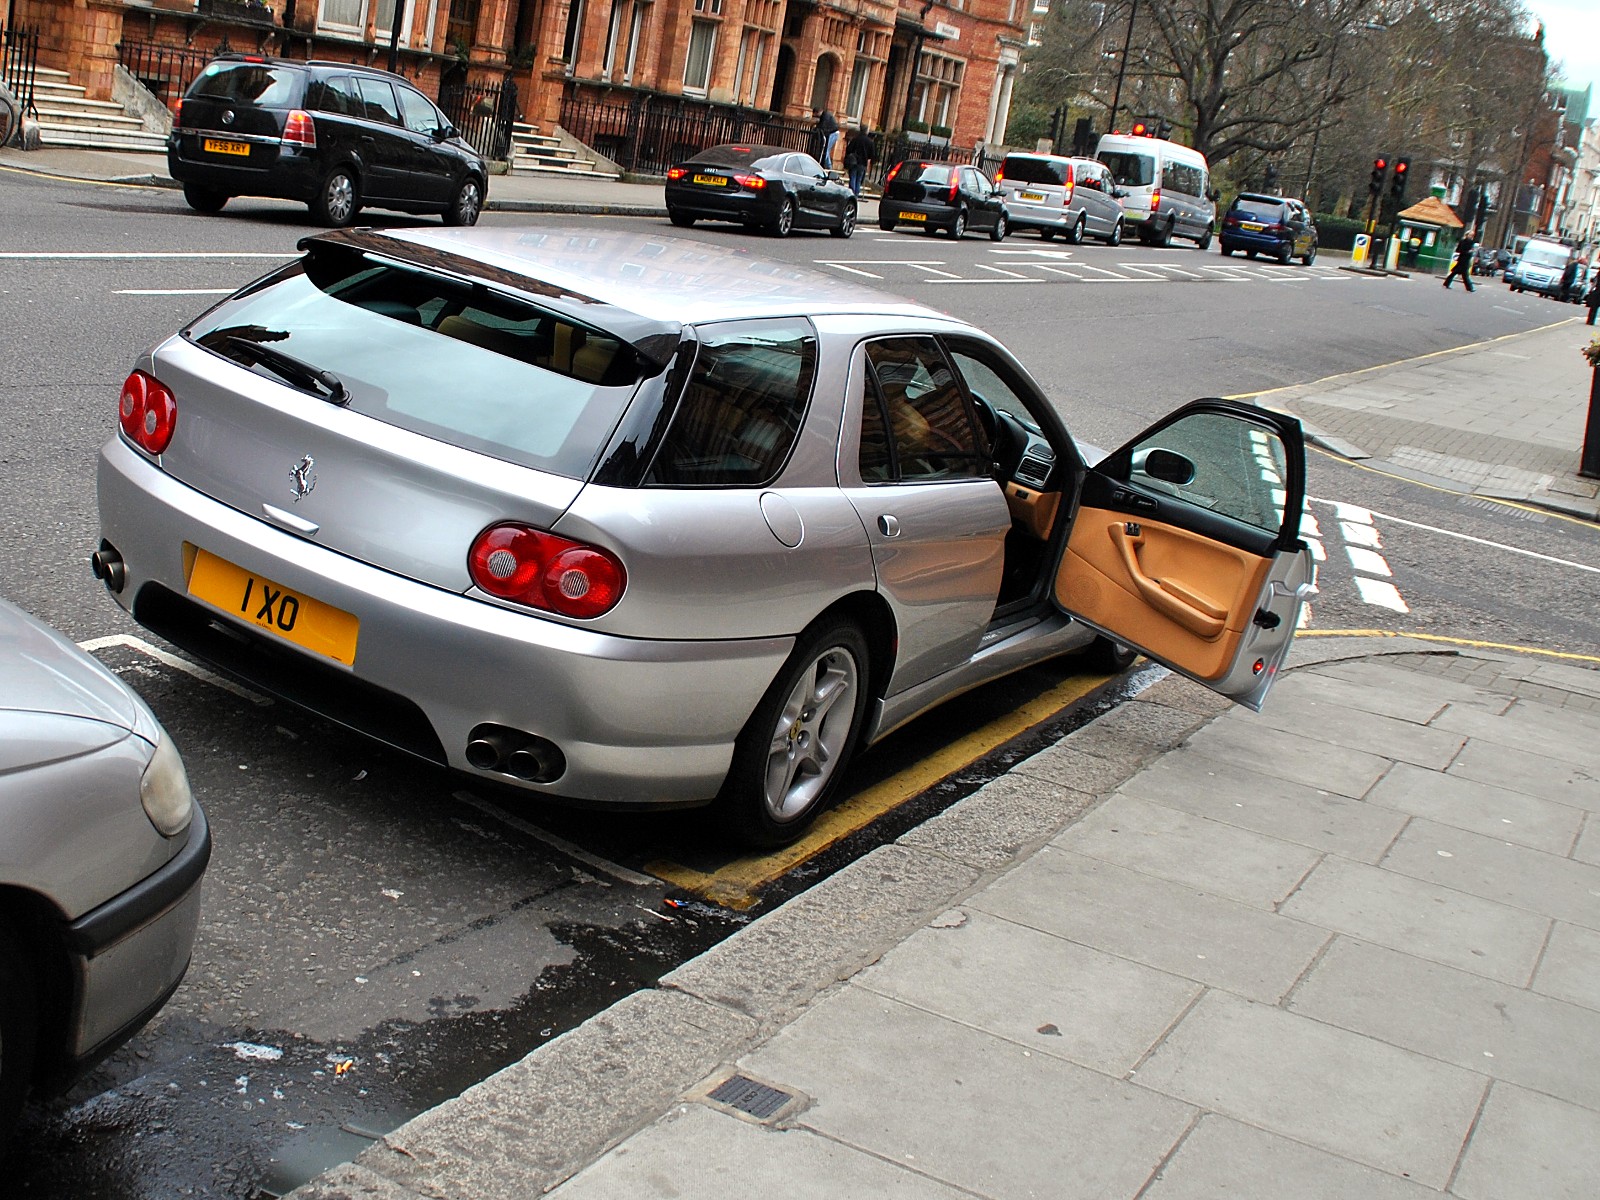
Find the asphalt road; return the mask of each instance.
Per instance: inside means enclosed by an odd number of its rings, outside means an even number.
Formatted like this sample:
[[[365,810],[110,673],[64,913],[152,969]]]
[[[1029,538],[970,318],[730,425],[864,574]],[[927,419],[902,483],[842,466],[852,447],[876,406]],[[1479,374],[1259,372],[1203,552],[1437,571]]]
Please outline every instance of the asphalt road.
[[[122,639],[144,638],[89,576],[84,559],[95,543],[94,454],[114,426],[117,392],[135,355],[224,293],[282,261],[312,228],[299,205],[237,200],[218,218],[192,215],[176,192],[62,183],[0,172],[0,402],[0,490],[10,535],[0,542],[0,593],[87,642],[147,696],[177,737],[218,834],[197,958],[185,986],[151,1027],[63,1101],[35,1110],[12,1179],[16,1194],[44,1197],[250,1196],[278,1187],[523,1052],[735,928],[749,914],[697,903],[644,870],[661,859],[715,871],[700,849],[711,835],[693,814],[626,818],[538,814],[517,803],[475,794],[302,714],[226,689]],[[699,226],[685,234],[848,276],[963,316],[1000,335],[1046,385],[1080,438],[1113,448],[1186,399],[1304,381],[1550,323],[1571,311],[1491,287],[1472,297],[1393,281],[1355,280],[1326,258],[1310,269],[1251,263],[1180,248],[1065,246],[1019,235],[1002,244],[863,229],[849,242],[802,234],[785,241]],[[1429,489],[1313,455],[1310,504],[1328,545],[1314,627],[1403,629],[1594,654],[1600,646],[1593,594],[1600,530]],[[985,729],[993,714],[1071,684],[1067,670],[1045,668],[941,713],[861,763],[862,786],[916,768],[956,731]],[[1340,542],[1343,516],[1369,512],[1402,605],[1368,603],[1352,584]],[[979,765],[881,828],[891,829],[982,779]],[[803,886],[860,840],[791,868],[776,890]],[[485,222],[582,226],[584,219],[489,216]],[[662,221],[606,218],[663,236],[686,236]]]

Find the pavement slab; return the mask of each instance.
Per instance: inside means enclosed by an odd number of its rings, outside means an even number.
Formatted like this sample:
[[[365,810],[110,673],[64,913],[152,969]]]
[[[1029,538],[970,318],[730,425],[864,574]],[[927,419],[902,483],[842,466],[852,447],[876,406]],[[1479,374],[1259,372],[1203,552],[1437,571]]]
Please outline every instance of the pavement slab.
[[[814,1102],[797,1120],[804,1126],[983,1197],[1052,1196],[1124,1198],[1136,1194],[1195,1118],[1189,1105],[852,986],[829,996],[739,1064],[760,1078],[800,1089]],[[929,1111],[943,1113],[960,1124],[961,1136],[953,1138],[947,1121],[926,1119]]]
[[[1275,728],[1303,735],[1338,746],[1435,769],[1445,769],[1459,752],[1466,739],[1465,735],[1376,712],[1365,711],[1300,691],[1280,703],[1274,692],[1267,708],[1255,719]]]
[[[1186,747],[1199,755],[1359,800],[1388,769],[1392,760],[1356,749],[1341,747],[1302,731],[1292,732],[1274,728],[1269,723],[1255,719],[1256,715],[1231,712],[1191,736]]]
[[[1442,708],[1447,703],[1480,707],[1490,712],[1501,713],[1515,701],[1510,695],[1420,670],[1406,658],[1368,659],[1322,664],[1312,669],[1315,675],[1355,683],[1381,693],[1408,695]],[[1450,656],[1433,656],[1448,660]]]
[[[1384,678],[1372,679],[1369,672],[1349,669],[1352,664],[1332,666],[1294,672],[1273,685],[1269,712],[1286,705],[1298,713],[1314,710],[1316,706],[1330,705],[1388,717],[1423,726],[1443,711],[1448,700],[1426,690],[1385,686]]]
[[[1494,1084],[1450,1191],[1463,1200],[1507,1200],[1526,1197],[1541,1200],[1593,1200],[1598,1186],[1594,1149],[1600,1142],[1600,1113],[1508,1084]]]
[[[1592,737],[1593,719],[1589,714],[1569,711],[1534,701],[1520,699],[1502,714],[1493,716],[1472,708],[1449,708],[1434,723],[1434,727],[1494,743],[1498,746],[1523,750],[1583,769],[1592,776],[1600,772],[1600,744]]]
[[[1323,861],[1279,911],[1283,915],[1519,986],[1529,980],[1549,932],[1550,920],[1537,914],[1380,868],[1329,858]]]
[[[1554,926],[1531,986],[1536,991],[1600,1011],[1600,932],[1557,921]]]
[[[1367,795],[1366,802],[1564,857],[1574,847],[1586,815],[1583,810],[1464,778],[1399,763]]]
[[[1316,964],[1290,999],[1289,1010],[1485,1075],[1514,1083],[1591,1108],[1600,1109],[1600,1012],[1384,948],[1340,937]]]
[[[1039,1053],[1056,1056],[1120,1078],[1131,1069],[1202,992],[1197,983],[975,910],[955,910],[921,931],[854,981],[866,990],[986,1032]]]
[[[1444,1187],[1470,1129],[1487,1083],[1481,1076],[1383,1042],[1220,991],[1208,991],[1134,1076],[1145,1086],[1277,1134],[1437,1188]]]
[[[1025,848],[1053,837],[1060,829],[1089,809],[1099,799],[1095,795],[1044,781],[1009,773],[985,785],[960,804],[918,825],[897,840],[900,846],[941,854],[979,870],[991,870],[1012,863]]]
[[[1216,986],[1271,1003],[1284,996],[1329,938],[1323,929],[1196,889],[1073,853],[1046,848],[968,902],[969,907],[1192,980]]]
[[[1600,813],[1600,772],[1554,759],[1550,756],[1484,739],[1470,739],[1447,772],[1451,774],[1583,809],[1592,813]]]

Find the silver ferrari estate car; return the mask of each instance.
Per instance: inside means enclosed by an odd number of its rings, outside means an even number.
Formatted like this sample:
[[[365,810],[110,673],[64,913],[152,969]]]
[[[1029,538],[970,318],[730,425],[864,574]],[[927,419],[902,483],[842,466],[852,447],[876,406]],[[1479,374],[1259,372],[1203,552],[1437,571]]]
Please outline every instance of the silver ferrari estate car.
[[[1244,703],[1258,707],[1290,642],[1313,569],[1299,534],[1305,452],[1296,420],[1232,401],[1195,401],[1091,469],[1044,391],[997,340],[960,320],[855,284],[697,241],[618,232],[501,228],[343,230],[303,239],[300,259],[248,285],[139,358],[120,394],[120,428],[102,448],[98,480],[102,538],[93,567],[135,619],[174,644],[258,688],[439,765],[557,799],[622,807],[720,805],[733,832],[757,846],[792,841],[830,799],[853,752],[950,696],[1050,656],[1086,650],[1113,666],[1134,647]]]

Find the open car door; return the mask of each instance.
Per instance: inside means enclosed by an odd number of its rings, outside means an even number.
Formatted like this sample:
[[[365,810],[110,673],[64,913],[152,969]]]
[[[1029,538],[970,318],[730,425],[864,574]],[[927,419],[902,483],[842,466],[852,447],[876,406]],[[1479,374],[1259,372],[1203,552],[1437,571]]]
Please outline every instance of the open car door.
[[[1088,471],[1054,588],[1055,602],[1071,615],[1236,702],[1258,711],[1292,641],[1304,600],[1313,592],[1314,565],[1299,532],[1305,485],[1305,446],[1298,419],[1237,402],[1209,398],[1188,404]]]

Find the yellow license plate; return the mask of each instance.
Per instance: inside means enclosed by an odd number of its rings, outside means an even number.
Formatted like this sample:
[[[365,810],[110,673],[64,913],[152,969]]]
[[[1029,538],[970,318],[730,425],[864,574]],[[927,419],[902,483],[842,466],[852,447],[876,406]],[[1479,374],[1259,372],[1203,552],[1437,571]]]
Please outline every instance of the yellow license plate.
[[[188,582],[188,593],[242,620],[311,651],[349,665],[354,662],[359,625],[357,617],[250,572],[205,550],[196,548]]]
[[[723,187],[727,185],[728,181],[727,177],[715,175],[706,175],[696,174],[693,178],[694,183],[700,185]]]
[[[910,212],[900,212],[899,219],[903,221],[918,222],[926,222],[928,216],[924,213]]]
[[[206,152],[217,153],[239,156],[249,156],[251,149],[248,143],[207,138],[203,142],[203,147]]]
[[[1041,202],[1045,200],[1044,194],[1025,191],[1021,193],[1021,197],[1024,201],[1035,202]]]
[[[1265,226],[1260,223],[1245,222],[1240,224],[1242,229],[1249,231],[1261,231]]]

